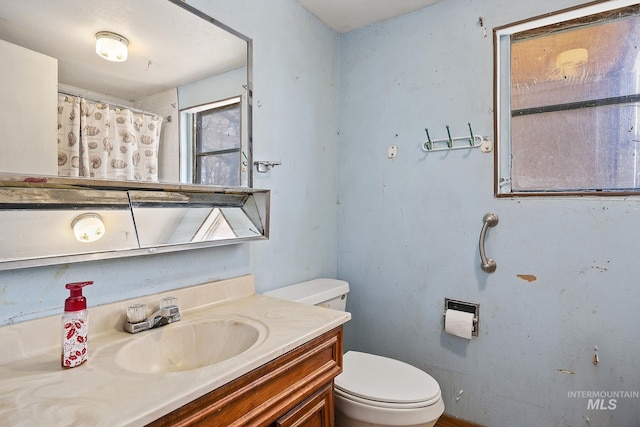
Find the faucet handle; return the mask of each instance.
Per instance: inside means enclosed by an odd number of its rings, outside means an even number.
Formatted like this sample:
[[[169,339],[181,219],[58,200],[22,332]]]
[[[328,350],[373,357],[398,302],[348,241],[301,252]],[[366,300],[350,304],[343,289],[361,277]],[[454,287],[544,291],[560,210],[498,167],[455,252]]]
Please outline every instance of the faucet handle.
[[[162,298],[159,305],[160,309],[171,306],[177,306],[178,303],[177,298],[171,296],[167,296],[167,297]]]
[[[158,310],[149,316],[147,316],[147,306],[144,304],[134,304],[127,307],[127,321],[124,325],[124,330],[130,333],[135,333],[158,327],[181,320],[181,315],[177,303],[177,299],[173,297],[164,297],[160,302],[160,306]]]
[[[147,317],[147,308],[146,304],[134,304],[129,306],[128,306],[126,311],[127,317],[127,321],[130,323],[137,323],[145,321]]]

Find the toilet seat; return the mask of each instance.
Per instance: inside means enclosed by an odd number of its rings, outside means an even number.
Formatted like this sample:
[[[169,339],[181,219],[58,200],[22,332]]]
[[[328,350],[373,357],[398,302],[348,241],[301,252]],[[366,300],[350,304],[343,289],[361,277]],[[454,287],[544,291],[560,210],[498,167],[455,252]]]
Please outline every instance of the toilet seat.
[[[393,409],[402,409],[423,408],[434,404],[441,400],[441,394],[439,385],[432,377],[425,372],[411,365],[397,360],[375,355],[353,351],[349,351],[343,355],[343,372],[334,379],[334,389],[336,394],[348,400],[375,407]]]
[[[334,391],[335,395],[343,398],[351,402],[355,402],[370,407],[374,407],[384,409],[393,409],[404,410],[425,408],[431,406],[436,403],[441,399],[441,395],[438,394],[437,398],[424,402],[406,403],[395,403],[383,402],[362,398],[352,394],[347,393],[339,389],[334,387]]]

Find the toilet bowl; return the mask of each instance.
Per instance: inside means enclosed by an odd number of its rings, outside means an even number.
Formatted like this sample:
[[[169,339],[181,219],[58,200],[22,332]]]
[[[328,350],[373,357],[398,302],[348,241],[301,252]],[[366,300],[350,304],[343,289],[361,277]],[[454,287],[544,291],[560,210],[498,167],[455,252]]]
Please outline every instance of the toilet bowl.
[[[400,361],[380,356],[352,351],[348,351],[343,357],[343,373],[336,377],[334,385],[336,414],[336,426],[350,427],[407,426],[420,427],[432,427],[444,411],[444,407],[438,383],[425,372],[413,366]]]
[[[438,383],[427,373],[409,364],[389,358],[356,351],[348,351],[343,356],[343,372],[334,379],[335,423],[336,427],[433,427],[444,411],[444,405]],[[265,292],[265,295],[344,311],[346,307],[346,296],[349,291],[348,282],[331,279],[317,279]]]

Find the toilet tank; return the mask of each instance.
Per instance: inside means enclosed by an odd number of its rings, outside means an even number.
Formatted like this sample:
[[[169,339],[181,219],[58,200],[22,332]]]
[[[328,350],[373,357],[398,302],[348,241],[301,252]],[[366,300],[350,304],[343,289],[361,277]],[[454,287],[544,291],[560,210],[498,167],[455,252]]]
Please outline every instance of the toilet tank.
[[[298,302],[309,305],[313,305],[342,311],[346,311],[346,297],[349,290],[349,283],[341,280],[320,278],[276,289],[264,293],[264,295]]]

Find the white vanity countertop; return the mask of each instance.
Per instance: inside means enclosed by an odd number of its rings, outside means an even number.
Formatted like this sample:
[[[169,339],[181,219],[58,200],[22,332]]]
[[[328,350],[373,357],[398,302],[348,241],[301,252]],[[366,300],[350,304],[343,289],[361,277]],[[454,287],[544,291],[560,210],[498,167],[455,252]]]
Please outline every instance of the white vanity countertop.
[[[0,327],[0,424],[14,426],[142,426],[160,417],[348,321],[350,313],[315,307],[255,294],[252,275],[236,278],[93,308],[89,305],[89,360],[79,367],[64,370],[60,366],[61,321],[59,316]],[[146,331],[133,335],[122,331],[125,308],[133,302],[141,302],[156,307],[160,298],[170,295],[177,297],[183,320],[157,329],[178,327],[182,324],[210,318],[246,318],[265,327],[266,333],[264,340],[237,356],[216,364],[192,370],[166,373],[139,373],[125,370],[116,363],[116,352],[126,344],[154,331]]]

